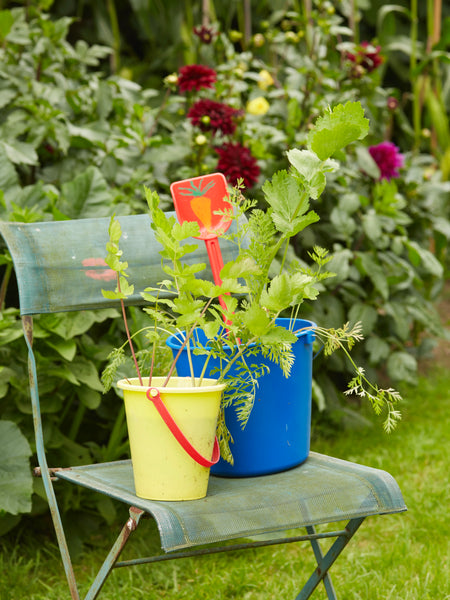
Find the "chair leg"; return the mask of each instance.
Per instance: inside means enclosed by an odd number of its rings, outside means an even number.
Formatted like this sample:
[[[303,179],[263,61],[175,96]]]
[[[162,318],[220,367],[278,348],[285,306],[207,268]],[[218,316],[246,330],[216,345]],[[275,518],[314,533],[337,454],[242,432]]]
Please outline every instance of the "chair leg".
[[[116,562],[119,556],[126,544],[132,532],[136,529],[139,524],[141,517],[145,514],[142,510],[135,507],[130,507],[129,511],[130,517],[125,524],[105,560],[88,592],[85,597],[85,600],[95,600]]]
[[[318,556],[315,551],[318,566],[309,579],[295,600],[306,600],[310,598],[313,592],[321,581],[328,576],[328,571],[342,552],[366,517],[351,519],[345,529],[345,534],[339,536],[323,557]],[[330,600],[336,600],[335,592],[331,589],[332,595],[327,595]],[[325,583],[327,594],[329,594],[329,589]],[[323,553],[320,550],[320,555]]]
[[[323,578],[323,582],[327,593],[328,600],[337,600],[336,594],[333,586],[329,572],[326,572]],[[323,559],[323,555],[322,550],[319,543],[317,539],[311,539],[310,541],[316,560],[317,564],[319,565]],[[307,526],[306,529],[308,534],[315,534],[316,530],[314,526]]]

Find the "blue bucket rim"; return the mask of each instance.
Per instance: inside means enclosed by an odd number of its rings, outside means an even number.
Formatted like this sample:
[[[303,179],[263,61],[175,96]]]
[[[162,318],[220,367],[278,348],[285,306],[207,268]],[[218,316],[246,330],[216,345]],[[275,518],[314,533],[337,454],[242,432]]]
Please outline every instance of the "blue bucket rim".
[[[301,329],[305,329],[296,334],[298,339],[303,337],[310,333],[314,333],[314,329],[318,326],[315,322],[305,319],[298,318],[296,319],[292,319],[289,317],[280,317],[276,319],[276,323],[289,321],[290,322],[301,322],[309,324]],[[177,337],[184,334],[180,333],[172,334],[166,341],[166,345],[170,348],[175,350],[179,350],[184,342],[184,338]],[[200,345],[198,341],[197,339],[197,345]],[[196,330],[194,330],[194,336]]]

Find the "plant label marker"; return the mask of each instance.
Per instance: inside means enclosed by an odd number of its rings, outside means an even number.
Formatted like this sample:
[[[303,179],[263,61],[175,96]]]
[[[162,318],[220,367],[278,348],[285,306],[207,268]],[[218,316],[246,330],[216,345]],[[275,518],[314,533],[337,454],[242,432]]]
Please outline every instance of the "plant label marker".
[[[200,229],[200,234],[195,238],[204,240],[206,247],[212,271],[214,281],[217,285],[221,284],[220,272],[223,267],[223,261],[219,244],[218,236],[229,228],[231,224],[231,219],[225,215],[214,214],[218,211],[231,210],[226,180],[222,173],[214,173],[172,183],[170,188],[177,216],[180,222],[198,222]],[[219,297],[221,305],[226,308],[223,298]]]

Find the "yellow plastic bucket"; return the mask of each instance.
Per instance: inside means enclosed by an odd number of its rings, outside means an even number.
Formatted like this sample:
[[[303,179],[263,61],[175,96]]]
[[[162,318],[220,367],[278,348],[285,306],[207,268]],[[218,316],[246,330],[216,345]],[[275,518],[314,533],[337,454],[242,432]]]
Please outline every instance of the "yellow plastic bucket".
[[[153,404],[147,396],[148,387],[140,386],[137,378],[118,381],[118,387],[123,390],[136,494],[142,498],[156,500],[190,500],[206,497],[210,469],[197,463],[194,459],[190,457],[175,438]],[[193,387],[191,377],[172,377],[166,387],[160,387],[165,378],[153,377],[151,387],[158,389],[161,400],[184,435],[199,453],[206,457],[212,456],[222,392],[226,384],[219,384],[213,379],[204,379],[201,387]]]

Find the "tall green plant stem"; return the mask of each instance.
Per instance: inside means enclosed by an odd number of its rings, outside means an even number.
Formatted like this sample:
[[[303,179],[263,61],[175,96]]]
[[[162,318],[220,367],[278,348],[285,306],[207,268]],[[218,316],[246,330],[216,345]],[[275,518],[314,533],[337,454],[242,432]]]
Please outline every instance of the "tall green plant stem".
[[[120,52],[121,46],[120,29],[119,27],[117,13],[115,5],[114,0],[107,0],[107,8],[109,16],[113,38],[113,53],[111,56],[111,69],[113,73],[117,73],[117,72],[120,67]]]
[[[140,385],[143,386],[143,383],[138,363],[135,353],[131,335],[129,329],[125,306],[123,299],[121,297],[120,301],[121,309],[128,342],[137,373]],[[120,278],[117,272],[117,288],[120,294],[121,291],[120,284]]]
[[[410,77],[413,89],[413,118],[414,140],[414,146],[417,151],[420,142],[421,128],[421,97],[422,91],[421,87],[418,83],[416,72],[417,60],[418,28],[418,0],[411,0],[411,28],[410,32],[411,44],[410,67]]]
[[[282,273],[286,259],[290,241],[291,236],[288,234],[284,234],[286,235],[281,236],[279,240],[275,246],[269,261],[268,264],[271,265],[275,257],[282,246],[285,241],[286,243],[285,249],[284,251],[282,261],[280,267],[280,274]],[[292,217],[292,221],[296,217],[304,200],[309,197],[307,192],[303,192],[300,199],[296,209]],[[268,268],[265,274],[267,277]]]
[[[194,331],[198,324],[197,320],[192,326],[185,338],[174,359],[172,362],[171,366],[162,387],[165,387],[173,374],[177,362],[183,350],[190,339]],[[200,318],[205,314],[211,303],[213,299],[211,297],[201,311]],[[193,370],[190,371],[193,372]]]
[[[1,285],[0,290],[0,312],[3,312],[5,305],[5,301],[7,290],[13,267],[12,263],[8,263],[6,266]]]

